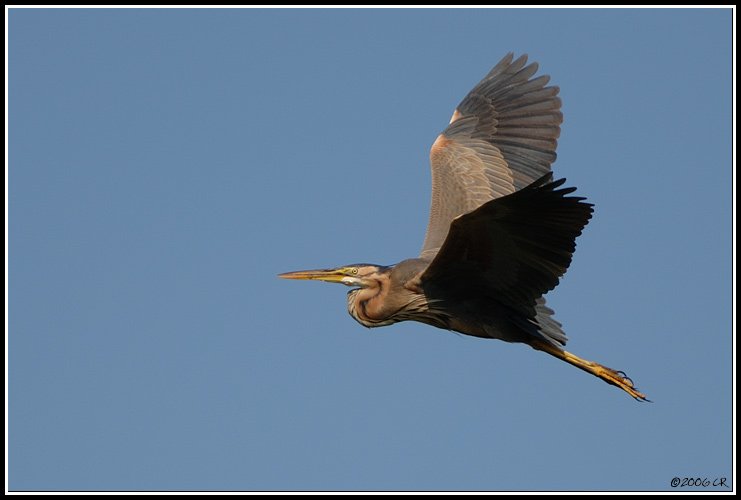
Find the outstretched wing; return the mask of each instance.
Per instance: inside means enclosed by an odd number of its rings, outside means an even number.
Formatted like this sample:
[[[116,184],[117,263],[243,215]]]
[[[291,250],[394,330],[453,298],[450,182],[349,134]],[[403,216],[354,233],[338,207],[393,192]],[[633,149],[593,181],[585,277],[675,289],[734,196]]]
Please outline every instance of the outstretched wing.
[[[431,259],[437,253],[445,239],[453,219],[474,209],[491,200],[511,193],[526,186],[551,170],[550,166],[556,157],[555,151],[562,121],[557,86],[546,87],[550,77],[546,75],[532,78],[538,68],[537,62],[526,66],[527,56],[523,55],[515,60],[510,52],[471,91],[456,108],[449,125],[432,146],[430,156],[432,175],[432,196],[429,222],[420,258]]]
[[[549,173],[528,186],[511,194],[488,202],[471,212],[457,218],[451,223],[449,233],[439,252],[419,278],[419,284],[434,297],[442,291],[450,298],[463,302],[470,298],[489,298],[529,317],[534,317],[537,299],[555,287],[569,266],[575,249],[575,239],[579,236],[591,217],[593,204],[585,203],[583,197],[569,196],[576,188],[559,188],[566,179],[551,182],[553,174]]]

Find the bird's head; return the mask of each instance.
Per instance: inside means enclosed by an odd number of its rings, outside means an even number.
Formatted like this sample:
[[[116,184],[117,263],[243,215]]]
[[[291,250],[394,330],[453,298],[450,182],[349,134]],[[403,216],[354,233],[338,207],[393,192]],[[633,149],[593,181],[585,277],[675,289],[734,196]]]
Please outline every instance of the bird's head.
[[[370,288],[377,287],[380,279],[386,275],[389,268],[371,264],[354,264],[331,269],[307,270],[284,273],[278,275],[280,278],[302,280],[318,280],[333,283],[339,283],[351,287]]]
[[[395,313],[401,308],[393,301],[386,302],[389,289],[391,285],[391,272],[394,268],[369,264],[353,264],[332,269],[298,271],[280,274],[279,277],[287,279],[312,280],[318,280],[333,283],[340,283],[354,288],[347,293],[348,312],[356,321],[367,327],[385,326],[401,320],[394,317]]]

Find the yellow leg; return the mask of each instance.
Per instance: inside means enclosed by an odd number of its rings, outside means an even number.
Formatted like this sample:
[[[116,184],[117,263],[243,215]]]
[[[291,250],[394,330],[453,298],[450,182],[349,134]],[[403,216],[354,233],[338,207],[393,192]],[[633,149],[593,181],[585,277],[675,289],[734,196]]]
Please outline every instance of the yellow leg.
[[[566,351],[559,349],[545,341],[535,340],[530,344],[533,348],[547,353],[602,379],[609,384],[617,386],[639,401],[649,401],[644,394],[636,390],[632,380],[626,376],[624,372],[614,370],[598,363],[586,360]]]

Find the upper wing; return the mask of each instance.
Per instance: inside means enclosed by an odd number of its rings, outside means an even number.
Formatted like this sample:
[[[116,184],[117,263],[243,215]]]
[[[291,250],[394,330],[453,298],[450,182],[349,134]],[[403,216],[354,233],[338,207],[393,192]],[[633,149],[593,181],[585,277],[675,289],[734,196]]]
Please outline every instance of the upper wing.
[[[575,247],[575,240],[592,216],[592,205],[584,202],[582,197],[568,196],[575,188],[559,188],[565,180],[550,182],[553,175],[549,173],[530,185],[514,193],[488,202],[474,211],[456,218],[451,224],[449,233],[439,252],[419,278],[419,285],[434,297],[443,293],[462,302],[469,298],[486,298],[497,301],[529,316],[533,315],[537,299],[556,286],[570,264]]]
[[[475,209],[484,203],[522,188],[550,171],[550,166],[556,157],[555,151],[562,121],[558,86],[545,87],[549,80],[547,74],[531,79],[538,69],[537,63],[526,64],[528,56],[524,55],[513,61],[513,53],[509,53],[471,91],[456,108],[449,125],[431,147],[432,193],[430,218],[421,254],[421,258],[432,258],[442,245],[454,218]]]

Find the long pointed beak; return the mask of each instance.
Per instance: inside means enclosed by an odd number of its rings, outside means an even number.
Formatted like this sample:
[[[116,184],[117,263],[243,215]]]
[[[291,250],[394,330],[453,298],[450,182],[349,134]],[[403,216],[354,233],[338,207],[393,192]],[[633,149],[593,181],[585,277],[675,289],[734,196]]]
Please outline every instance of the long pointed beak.
[[[317,280],[335,283],[340,283],[343,278],[347,276],[342,269],[329,269],[327,270],[312,270],[298,271],[279,274],[278,277],[285,279],[304,280]]]

